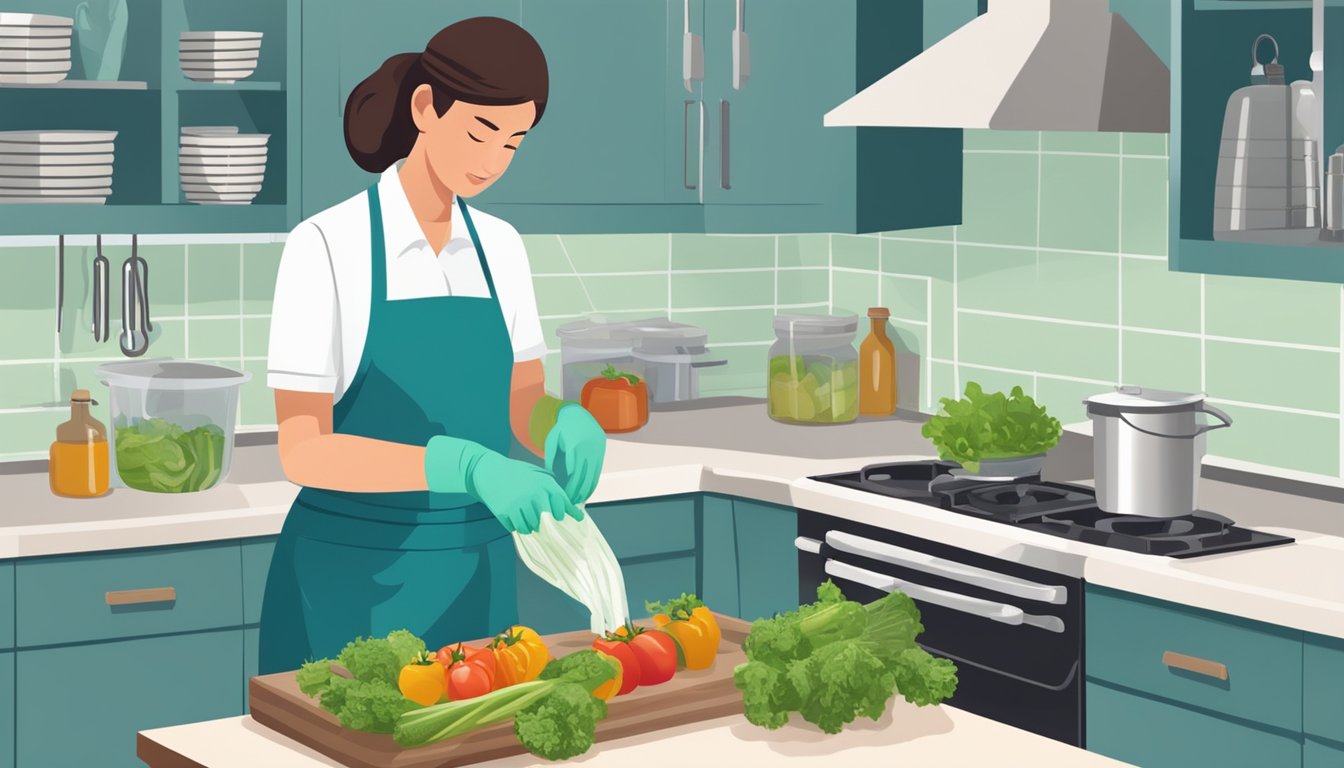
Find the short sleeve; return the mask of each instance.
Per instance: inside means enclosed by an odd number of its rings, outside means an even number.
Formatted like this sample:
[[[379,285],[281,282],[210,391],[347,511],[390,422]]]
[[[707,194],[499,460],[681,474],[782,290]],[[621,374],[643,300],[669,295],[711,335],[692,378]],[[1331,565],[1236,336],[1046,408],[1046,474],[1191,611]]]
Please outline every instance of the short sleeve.
[[[340,347],[340,322],[336,287],[329,249],[323,231],[313,222],[303,222],[287,238],[282,254],[275,288],[270,328],[267,384],[274,389],[334,394],[338,379]]]
[[[513,266],[514,272],[509,283],[512,295],[510,303],[512,315],[509,324],[515,363],[541,359],[547,351],[539,316],[530,266],[522,238],[514,231],[512,235],[516,242],[517,258]]]

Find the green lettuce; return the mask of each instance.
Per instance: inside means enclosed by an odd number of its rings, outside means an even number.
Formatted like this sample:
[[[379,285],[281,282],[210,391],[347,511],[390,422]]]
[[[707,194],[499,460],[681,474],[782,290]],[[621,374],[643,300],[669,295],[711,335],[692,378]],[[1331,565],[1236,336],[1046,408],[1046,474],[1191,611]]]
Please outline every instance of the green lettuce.
[[[172,493],[197,491],[212,487],[218,480],[223,468],[225,435],[221,428],[212,423],[184,431],[179,425],[161,418],[151,418],[116,428],[114,441],[118,474],[127,486],[146,491]]]
[[[1060,422],[1051,416],[1018,386],[1007,395],[1001,392],[985,393],[979,383],[969,382],[963,399],[941,398],[941,410],[922,427],[922,435],[930,440],[938,450],[940,459],[958,462],[970,472],[978,472],[980,460],[1031,456],[1043,453],[1058,444],[1062,429]]]

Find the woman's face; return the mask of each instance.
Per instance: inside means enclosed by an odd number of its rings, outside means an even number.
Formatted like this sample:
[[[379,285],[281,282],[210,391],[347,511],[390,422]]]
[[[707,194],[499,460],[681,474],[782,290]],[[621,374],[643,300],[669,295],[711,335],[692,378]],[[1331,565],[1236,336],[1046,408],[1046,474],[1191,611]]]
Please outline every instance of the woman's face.
[[[534,102],[505,106],[485,106],[456,101],[441,117],[435,112],[430,86],[421,84],[413,93],[412,102],[415,124],[421,132],[416,145],[424,151],[435,177],[454,193],[464,198],[471,198],[491,186],[507,169],[527,132],[533,126],[536,110]]]

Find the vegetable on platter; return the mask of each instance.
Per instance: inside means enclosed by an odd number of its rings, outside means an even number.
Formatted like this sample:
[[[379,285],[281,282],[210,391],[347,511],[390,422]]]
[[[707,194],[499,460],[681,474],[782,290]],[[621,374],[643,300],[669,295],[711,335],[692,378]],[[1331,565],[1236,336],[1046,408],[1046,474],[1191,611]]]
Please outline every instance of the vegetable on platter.
[[[463,700],[483,695],[494,689],[496,676],[496,660],[494,650],[489,647],[471,647],[460,643],[456,645],[445,646],[438,651],[437,658],[444,672],[443,681],[446,694],[449,700]],[[437,699],[428,703],[434,704]]]
[[[1060,422],[1051,416],[1017,385],[1006,396],[1003,392],[985,393],[979,383],[969,382],[962,399],[941,398],[941,410],[922,427],[922,435],[934,444],[941,459],[960,463],[968,472],[977,473],[981,460],[1024,457],[1042,454],[1058,443],[1062,429]]]
[[[657,628],[669,634],[675,640],[681,663],[685,668],[693,670],[706,669],[713,665],[721,639],[721,631],[715,618],[703,602],[695,596],[683,593],[680,597],[664,602],[646,601],[646,608],[651,614]]]
[[[607,433],[617,433],[633,431],[643,426],[648,420],[648,396],[647,383],[634,374],[619,370],[609,364],[603,371],[601,376],[588,381],[581,390],[580,405],[591,414]]]
[[[297,673],[296,681],[302,693],[311,697],[318,697],[320,706],[337,717],[343,727],[356,730],[391,734],[398,717],[405,712],[417,709],[420,705],[405,696],[398,687],[401,670],[426,652],[425,643],[407,630],[397,630],[382,638],[358,638],[346,645],[335,660],[323,659],[305,663]]]
[[[402,667],[398,676],[398,688],[405,697],[424,707],[438,702],[445,693],[445,670],[443,664],[423,653],[413,661]]]
[[[629,644],[620,640],[615,640],[599,637],[594,640],[592,645],[593,649],[616,660],[622,669],[622,681],[616,695],[625,695],[638,687],[641,673],[639,662]]]
[[[646,629],[631,624],[627,624],[608,634],[607,640],[626,644],[638,663],[639,671],[638,685],[643,686],[657,685],[669,681],[674,675],[678,665],[678,655],[676,643],[670,634],[658,629]]]
[[[550,659],[549,652],[544,642],[533,629],[523,626],[514,626],[495,638],[491,645],[495,659],[495,688],[501,688],[533,680],[537,678]]]
[[[818,587],[818,601],[790,612],[754,622],[743,646],[749,660],[734,670],[734,685],[743,692],[745,716],[751,723],[773,730],[786,724],[794,711],[826,733],[836,733],[860,715],[876,720],[881,717],[893,692],[898,692],[908,701],[920,706],[937,703],[951,697],[957,686],[956,667],[952,662],[931,656],[914,642],[923,629],[918,608],[908,596],[896,590],[867,605],[845,599],[839,588],[829,580]]]

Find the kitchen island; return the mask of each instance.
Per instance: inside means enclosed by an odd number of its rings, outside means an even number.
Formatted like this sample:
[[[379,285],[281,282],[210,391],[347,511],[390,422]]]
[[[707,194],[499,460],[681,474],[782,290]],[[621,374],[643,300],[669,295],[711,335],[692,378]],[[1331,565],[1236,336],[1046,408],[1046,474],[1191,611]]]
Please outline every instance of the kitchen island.
[[[597,744],[587,753],[571,762],[593,768],[636,766],[683,768],[690,763],[708,766],[814,766],[925,765],[1054,768],[1081,768],[1128,765],[945,705],[919,708],[897,699],[879,721],[860,719],[840,734],[828,735],[794,717],[793,723],[773,732],[756,727],[737,715]],[[152,768],[342,768],[340,764],[243,716],[141,732],[138,755]],[[480,768],[521,768],[525,766],[558,765],[528,755],[474,764]]]

